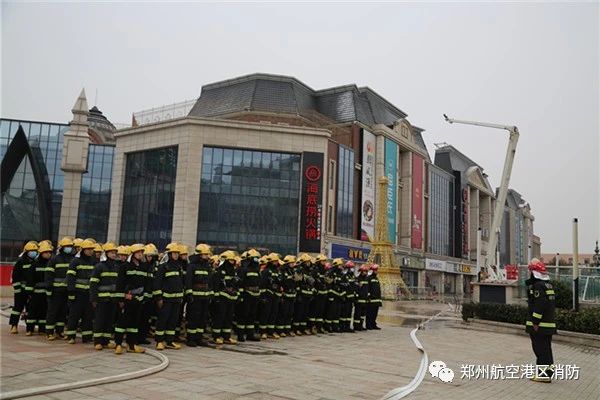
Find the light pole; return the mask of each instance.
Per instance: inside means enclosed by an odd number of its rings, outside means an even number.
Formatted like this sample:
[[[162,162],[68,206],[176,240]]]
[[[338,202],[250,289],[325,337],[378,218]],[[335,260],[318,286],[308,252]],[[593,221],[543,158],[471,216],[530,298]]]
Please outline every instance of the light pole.
[[[498,273],[489,267],[496,253],[496,248],[498,240],[496,233],[500,228],[501,219],[505,205],[511,173],[519,137],[519,132],[517,126],[511,126],[489,123],[453,119],[444,114],[445,120],[450,124],[455,123],[479,126],[509,131],[509,139],[498,195],[497,201],[495,206],[492,225],[490,231],[492,234],[488,243],[487,252],[484,258],[484,266],[488,267],[488,271],[495,280],[500,280],[499,266],[497,266]]]
[[[599,267],[600,269],[600,249],[598,243],[598,239],[596,242],[595,253],[594,257],[597,270]]]

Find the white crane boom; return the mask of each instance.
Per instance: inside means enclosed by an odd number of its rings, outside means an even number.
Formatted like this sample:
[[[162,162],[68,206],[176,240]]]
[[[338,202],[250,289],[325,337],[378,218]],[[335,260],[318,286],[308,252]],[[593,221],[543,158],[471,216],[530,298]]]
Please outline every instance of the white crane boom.
[[[504,208],[506,201],[507,193],[518,141],[519,137],[519,132],[517,126],[511,126],[498,124],[452,119],[444,115],[445,120],[450,123],[455,123],[479,126],[507,130],[509,133],[509,140],[497,199],[494,211],[492,225],[490,231],[491,234],[488,242],[487,253],[484,257],[484,264],[488,269],[490,276],[494,279],[500,279],[499,266],[496,266],[496,272],[491,267],[491,261],[495,257],[498,238],[497,232],[499,231]]]

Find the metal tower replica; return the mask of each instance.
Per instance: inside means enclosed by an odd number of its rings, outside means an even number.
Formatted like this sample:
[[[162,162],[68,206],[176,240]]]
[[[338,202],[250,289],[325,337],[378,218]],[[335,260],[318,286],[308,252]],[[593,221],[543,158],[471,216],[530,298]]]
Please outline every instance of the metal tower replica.
[[[374,238],[371,251],[368,258],[368,264],[375,263],[379,265],[379,278],[381,282],[383,298],[397,300],[401,291],[405,296],[410,297],[411,293],[402,278],[399,266],[395,266],[392,248],[392,244],[389,240],[387,214],[388,201],[387,197],[388,187],[388,178],[384,176],[379,178],[378,197],[378,209],[382,211],[376,213],[376,220]]]

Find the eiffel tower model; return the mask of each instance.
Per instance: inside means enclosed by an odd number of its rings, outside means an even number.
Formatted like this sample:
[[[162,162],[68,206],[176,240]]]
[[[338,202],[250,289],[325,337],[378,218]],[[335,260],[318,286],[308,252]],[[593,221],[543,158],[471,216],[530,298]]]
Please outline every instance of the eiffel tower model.
[[[411,294],[401,276],[400,267],[394,265],[394,259],[393,255],[392,244],[389,240],[387,215],[388,201],[387,195],[388,189],[388,178],[384,176],[379,178],[378,199],[378,208],[379,212],[376,212],[376,219],[374,237],[367,263],[371,264],[375,263],[379,265],[379,275],[382,285],[383,297],[390,299],[398,299],[398,289],[406,296],[410,298]]]

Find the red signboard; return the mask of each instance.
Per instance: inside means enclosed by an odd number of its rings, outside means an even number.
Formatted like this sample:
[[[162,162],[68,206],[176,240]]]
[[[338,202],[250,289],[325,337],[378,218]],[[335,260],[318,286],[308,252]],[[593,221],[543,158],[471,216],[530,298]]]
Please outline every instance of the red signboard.
[[[304,252],[315,252],[317,253],[321,251],[321,226],[322,204],[323,185],[322,172],[324,158],[323,153],[304,152],[302,166],[303,175],[301,207],[299,251]]]
[[[411,239],[411,248],[416,249],[422,249],[423,227],[423,193],[422,193],[424,173],[423,168],[424,168],[423,159],[424,158],[414,153],[412,155],[412,206]]]
[[[11,280],[13,265],[11,264],[6,264],[2,263],[4,264],[0,264],[0,286],[9,286],[12,284]]]

